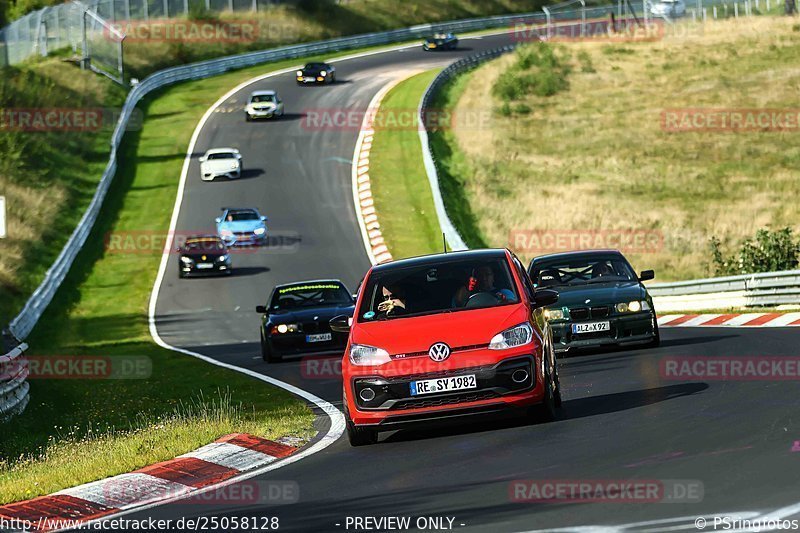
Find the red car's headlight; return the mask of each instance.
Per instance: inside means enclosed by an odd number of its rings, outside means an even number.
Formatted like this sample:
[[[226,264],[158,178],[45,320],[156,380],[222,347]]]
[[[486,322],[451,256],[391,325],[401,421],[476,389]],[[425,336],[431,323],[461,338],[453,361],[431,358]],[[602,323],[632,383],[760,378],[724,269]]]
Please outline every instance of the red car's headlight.
[[[488,348],[494,350],[502,350],[521,346],[529,344],[532,340],[533,336],[533,330],[529,323],[525,322],[499,333],[492,338],[489,344]]]
[[[352,364],[358,366],[377,366],[385,364],[391,361],[389,354],[384,350],[380,348],[364,345],[352,344],[350,348],[349,359]]]

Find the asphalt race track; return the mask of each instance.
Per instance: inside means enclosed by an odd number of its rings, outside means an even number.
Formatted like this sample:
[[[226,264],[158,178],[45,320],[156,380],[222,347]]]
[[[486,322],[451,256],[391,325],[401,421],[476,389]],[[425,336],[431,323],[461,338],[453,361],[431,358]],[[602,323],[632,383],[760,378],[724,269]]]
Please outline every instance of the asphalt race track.
[[[457,530],[502,532],[667,520],[656,527],[676,526],[694,531],[694,516],[750,511],[767,512],[799,503],[800,453],[790,452],[800,433],[797,418],[798,385],[791,381],[673,381],[660,377],[660,363],[667,356],[794,356],[800,341],[799,329],[663,328],[660,349],[630,350],[562,358],[561,375],[565,401],[561,418],[553,423],[528,425],[516,419],[431,431],[383,433],[379,445],[352,449],[344,437],[323,451],[258,479],[297,482],[300,497],[297,503],[267,506],[175,503],[133,513],[126,518],[172,518],[204,516],[279,516],[281,531],[346,531],[346,517],[399,516],[451,517]],[[355,129],[314,131],[303,120],[309,110],[345,108],[362,112],[379,89],[401,74],[447,64],[462,56],[508,43],[510,35],[465,39],[459,52],[425,53],[418,48],[382,53],[336,63],[338,82],[330,87],[296,87],[292,73],[260,81],[238,92],[209,119],[200,135],[189,173],[177,228],[178,233],[214,232],[214,220],[223,206],[257,207],[270,218],[269,231],[282,239],[264,251],[234,255],[234,277],[178,280],[176,255],[171,255],[157,304],[157,329],[165,342],[286,381],[341,406],[341,382],[335,375],[315,376],[297,359],[272,366],[260,361],[257,304],[263,304],[274,284],[305,279],[337,277],[353,289],[369,266],[353,208],[350,165],[357,136]],[[509,489],[514,480],[687,480],[703,484],[702,501],[685,503],[536,503],[512,501]],[[200,182],[198,157],[210,147],[238,147],[243,155],[245,175],[238,181]],[[250,90],[276,88],[285,102],[287,116],[277,121],[246,123],[242,109]]]

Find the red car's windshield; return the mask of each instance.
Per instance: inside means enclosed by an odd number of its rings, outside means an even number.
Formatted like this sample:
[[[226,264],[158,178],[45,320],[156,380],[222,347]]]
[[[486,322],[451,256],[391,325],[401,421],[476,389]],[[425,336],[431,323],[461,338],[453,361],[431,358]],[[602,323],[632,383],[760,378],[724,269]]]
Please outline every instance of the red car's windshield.
[[[434,265],[423,265],[400,268],[372,273],[363,290],[364,294],[358,316],[360,322],[416,316],[441,312],[491,307],[512,304],[520,301],[508,264],[504,259],[455,260]]]

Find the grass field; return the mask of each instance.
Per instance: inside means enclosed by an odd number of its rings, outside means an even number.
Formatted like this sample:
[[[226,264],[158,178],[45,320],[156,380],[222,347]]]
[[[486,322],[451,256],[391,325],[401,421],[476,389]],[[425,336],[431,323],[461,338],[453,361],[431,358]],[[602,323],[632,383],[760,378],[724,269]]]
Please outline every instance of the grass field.
[[[416,75],[400,83],[385,96],[376,115],[375,124],[395,124],[402,118],[414,116],[413,126],[377,128],[370,153],[370,179],[376,209],[389,250],[395,259],[442,251],[442,239],[426,172],[421,159],[421,149],[416,112],[422,94],[439,71],[437,69]]]
[[[249,432],[271,438],[288,435],[310,438],[313,413],[300,401],[283,391],[245,376],[155,346],[149,337],[146,309],[161,255],[104,253],[104,236],[110,232],[141,231],[167,231],[185,153],[192,131],[206,109],[231,87],[268,69],[262,66],[214,78],[171,87],[142,104],[146,119],[143,130],[127,135],[120,157],[119,170],[98,223],[60,291],[28,341],[33,355],[62,356],[102,356],[117,360],[145,356],[152,363],[152,375],[147,379],[77,381],[48,379],[31,381],[31,401],[24,415],[4,425],[0,453],[0,503],[24,499],[131,470],[179,455],[231,432]],[[269,70],[287,67],[289,62],[270,65]]]
[[[763,227],[800,226],[797,202],[800,131],[668,131],[662,127],[662,112],[681,109],[797,110],[796,92],[800,84],[800,26],[791,18],[751,17],[692,26],[655,42],[557,44],[571,63],[567,89],[548,97],[527,95],[513,104],[520,110],[507,117],[497,111],[487,127],[455,130],[444,164],[454,164],[474,226],[458,225],[469,241],[498,246],[513,245],[514,230],[597,233],[621,230],[653,232],[661,237],[661,246],[627,254],[637,269],[655,268],[659,280],[691,279],[711,275],[709,239],[715,235],[731,247]],[[509,70],[516,57],[507,56],[482,67],[471,76],[453,111],[457,113],[483,106],[500,109],[501,101],[489,96],[495,81]],[[526,258],[539,253],[517,248]]]
[[[102,129],[78,132],[16,132],[0,124],[0,195],[7,196],[8,237],[0,241],[0,323],[7,324],[15,315],[39,283],[66,241],[89,202],[108,159],[108,143],[113,123]],[[258,25],[257,39],[250,41],[170,42],[130,37],[125,42],[126,77],[142,78],[158,69],[205,59],[288,44],[409,26],[414,24],[536,9],[540,2],[533,0],[403,0],[357,0],[340,5],[329,2],[301,2],[299,6],[275,6],[256,14],[248,12],[212,15],[196,9],[202,2],[190,2],[192,17],[203,22],[250,22]],[[112,113],[122,105],[126,91],[103,77],[80,71],[74,63],[63,61],[72,51],[64,50],[49,58],[39,58],[19,67],[2,69],[0,73],[0,109],[7,110],[54,107],[76,109],[105,109]],[[41,5],[41,1],[15,3],[12,15],[17,16],[31,8]],[[171,22],[185,24],[185,19]]]

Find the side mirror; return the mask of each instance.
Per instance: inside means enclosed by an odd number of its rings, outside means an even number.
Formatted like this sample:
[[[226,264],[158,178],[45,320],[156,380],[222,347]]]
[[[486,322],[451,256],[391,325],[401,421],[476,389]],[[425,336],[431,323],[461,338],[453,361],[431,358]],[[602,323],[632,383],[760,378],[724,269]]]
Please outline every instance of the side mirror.
[[[269,218],[265,216],[261,216],[261,221],[262,221],[266,222],[268,219]]]
[[[345,315],[338,315],[330,320],[329,323],[332,331],[340,333],[348,333],[350,330],[352,322],[352,317]]]
[[[550,289],[540,289],[535,291],[534,295],[536,307],[544,307],[556,304],[559,298],[559,294],[556,290]]]
[[[256,312],[262,314],[267,314],[267,311],[266,306],[262,305],[258,305],[257,307],[256,305]]]
[[[358,298],[358,293],[356,292],[351,295],[353,300],[356,301]]]
[[[644,281],[651,280],[655,278],[655,274],[653,270],[645,270],[640,273],[639,277],[639,281]]]
[[[207,161],[207,158],[205,156],[201,156],[199,159],[200,162],[202,163]]]
[[[220,217],[216,217],[218,218],[215,218],[216,223],[220,223],[222,220],[222,218]]]

